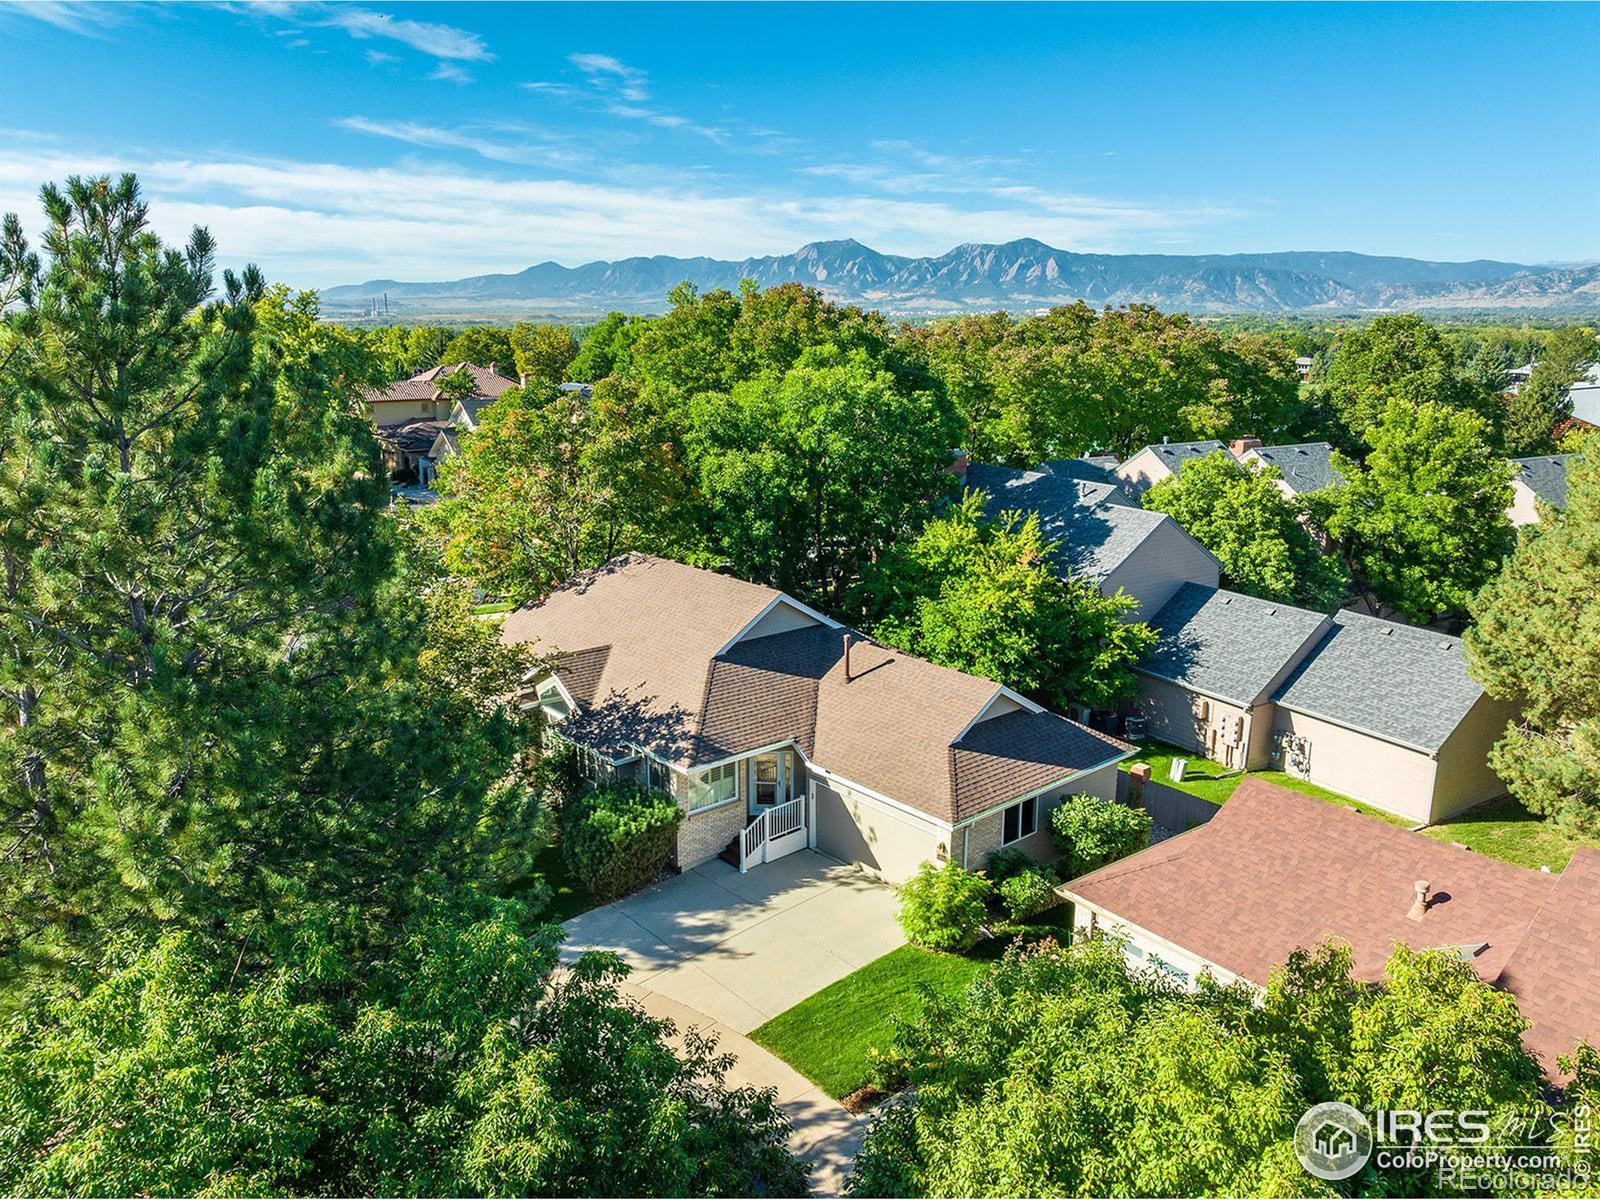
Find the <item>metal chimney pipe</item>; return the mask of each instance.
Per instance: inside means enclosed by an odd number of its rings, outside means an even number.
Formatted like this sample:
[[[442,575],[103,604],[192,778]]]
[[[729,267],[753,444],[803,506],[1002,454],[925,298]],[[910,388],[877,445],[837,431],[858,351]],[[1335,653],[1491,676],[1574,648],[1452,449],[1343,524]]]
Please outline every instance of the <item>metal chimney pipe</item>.
[[[851,649],[853,639],[851,633],[845,633],[843,641],[843,654],[844,676],[846,684],[852,680],[851,660]]]
[[[1407,914],[1407,919],[1420,922],[1424,917],[1428,908],[1430,884],[1429,880],[1417,880],[1414,884],[1414,899],[1411,907]]]

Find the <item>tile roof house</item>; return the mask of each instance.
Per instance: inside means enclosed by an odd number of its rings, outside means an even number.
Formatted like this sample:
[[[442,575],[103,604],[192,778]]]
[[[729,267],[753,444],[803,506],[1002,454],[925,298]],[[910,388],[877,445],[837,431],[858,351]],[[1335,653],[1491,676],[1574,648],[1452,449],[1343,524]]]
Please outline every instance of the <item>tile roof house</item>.
[[[1396,941],[1416,949],[1443,948],[1468,960],[1483,980],[1513,992],[1531,1026],[1524,1039],[1551,1072],[1576,1039],[1600,1037],[1600,943],[1594,932],[1600,913],[1600,853],[1583,849],[1560,876],[1515,867],[1257,779],[1246,779],[1209,822],[1068,883],[1058,890],[1074,904],[1073,926],[1081,936],[1103,931],[1121,937],[1128,958],[1190,982],[1204,972],[1223,983],[1241,979],[1260,986],[1294,951],[1332,939],[1350,946],[1356,978],[1377,982]]]
[[[1565,508],[1567,492],[1567,472],[1570,461],[1577,456],[1570,454],[1511,459],[1515,472],[1511,480],[1513,500],[1507,511],[1508,518],[1515,527],[1538,521],[1537,500],[1558,508]]]
[[[1245,450],[1238,458],[1245,466],[1276,467],[1279,472],[1278,486],[1285,496],[1291,498],[1330,487],[1342,486],[1344,479],[1331,463],[1332,447],[1327,441],[1279,446],[1256,446]]]
[[[380,389],[370,389],[363,395],[371,409],[374,422],[380,426],[415,418],[451,420],[453,404],[445,398],[438,385],[445,378],[463,370],[472,377],[473,389],[466,399],[476,404],[476,412],[511,388],[518,386],[518,381],[500,374],[495,363],[482,367],[470,363],[460,362],[432,367],[409,378],[395,381]]]
[[[1048,711],[989,680],[943,668],[878,644],[778,591],[665,559],[630,554],[575,578],[542,601],[508,615],[501,630],[508,642],[533,642],[550,664],[532,677],[527,704],[541,704],[559,735],[579,747],[593,777],[627,777],[677,796],[685,812],[676,861],[686,869],[728,850],[746,867],[806,845],[895,881],[906,878],[924,861],[953,858],[978,870],[1001,845],[1047,851],[1046,814],[1062,795],[1083,790],[1114,797],[1116,765],[1132,748]]]
[[[1168,515],[1139,507],[1114,476],[1109,480],[1086,479],[1076,464],[1092,460],[1058,460],[1033,471],[970,464],[962,476],[964,486],[988,493],[988,513],[1015,510],[1038,514],[1043,535],[1059,543],[1057,558],[1061,574],[1089,580],[1108,596],[1122,590],[1139,603],[1129,619],[1146,619],[1186,582],[1195,581],[1215,586],[1220,578],[1220,563]]]
[[[1227,452],[1227,447],[1220,441],[1214,439],[1192,442],[1152,444],[1142,448],[1115,468],[1115,473],[1135,496],[1141,496],[1157,483],[1180,473],[1188,463],[1219,452]]]
[[[1149,736],[1202,753],[1225,766],[1251,770],[1273,766],[1417,823],[1432,822],[1505,793],[1503,785],[1488,767],[1488,752],[1514,714],[1513,706],[1489,698],[1469,675],[1460,639],[1346,610],[1327,615],[1199,585],[1185,585],[1151,620],[1160,641],[1135,668],[1141,680],[1137,711],[1145,717]]]

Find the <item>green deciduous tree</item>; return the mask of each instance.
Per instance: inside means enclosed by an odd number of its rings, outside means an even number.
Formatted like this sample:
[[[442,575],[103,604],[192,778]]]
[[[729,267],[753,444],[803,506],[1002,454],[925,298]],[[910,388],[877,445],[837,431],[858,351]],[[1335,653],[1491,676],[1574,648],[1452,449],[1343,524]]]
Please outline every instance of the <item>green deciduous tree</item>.
[[[1503,572],[1484,588],[1472,605],[1474,623],[1465,636],[1472,672],[1492,696],[1517,703],[1521,711],[1492,753],[1491,763],[1513,793],[1532,810],[1591,831],[1600,828],[1600,457],[1590,454],[1569,463],[1567,506],[1560,510],[1542,508],[1540,522],[1526,526]]]
[[[1224,585],[1251,595],[1328,611],[1345,595],[1350,582],[1337,558],[1323,554],[1307,527],[1306,509],[1284,496],[1273,481],[1280,476],[1275,467],[1260,471],[1244,470],[1228,453],[1219,452],[1187,465],[1182,472],[1156,484],[1142,499],[1145,507],[1170,514],[1183,528],[1211,551],[1224,566]]]
[[[916,538],[894,546],[869,569],[854,599],[871,631],[886,642],[940,664],[995,679],[1047,705],[1059,708],[1075,702],[1101,707],[1135,690],[1131,665],[1154,643],[1149,627],[1124,620],[1134,604],[1124,596],[1106,597],[1085,580],[1059,578],[1053,545],[1041,535],[1037,515],[1001,514],[993,521],[984,519],[985,496],[974,491],[928,524]]]
[[[787,1122],[769,1094],[723,1084],[729,1061],[695,1033],[674,1053],[669,1024],[648,1017],[616,990],[622,971],[608,955],[586,958],[563,982],[553,983],[554,929],[529,939],[512,904],[418,914],[385,960],[357,969],[316,931],[307,931],[291,960],[258,978],[242,977],[182,934],[110,966],[106,979],[80,999],[64,997],[0,1032],[0,1189],[8,1194],[637,1195],[802,1195],[805,1175],[784,1149]]]
[[[572,380],[591,383],[596,382],[617,371],[620,365],[624,365],[631,336],[638,332],[643,323],[641,318],[630,317],[620,312],[611,312],[587,332],[583,338],[577,354],[568,367],[568,375]]]
[[[1079,876],[1139,851],[1149,845],[1153,820],[1144,809],[1081,792],[1065,798],[1050,814],[1050,832],[1065,861],[1068,878]]]
[[[553,386],[566,381],[568,369],[578,352],[578,345],[570,328],[564,325],[519,323],[511,329],[510,341],[515,357],[515,368],[526,377],[527,384],[533,386]]]
[[[1276,338],[1248,334],[1231,337],[1144,305],[1098,312],[1081,302],[1015,323],[1003,314],[944,322],[902,332],[905,342],[923,354],[953,396],[966,426],[964,444],[978,461],[997,461],[1022,466],[1093,450],[1129,451],[1167,435],[1177,439],[1254,433],[1270,436],[1289,428],[1294,420],[1297,386],[1292,353]]]
[[[1335,455],[1334,464],[1346,480],[1345,486],[1315,494],[1311,502],[1318,523],[1337,544],[1351,577],[1373,608],[1387,604],[1413,622],[1426,623],[1446,614],[1463,614],[1472,595],[1493,576],[1515,540],[1505,511],[1511,502],[1510,467],[1492,446],[1488,422],[1471,412],[1432,401],[1415,405],[1399,399],[1390,402],[1381,422],[1368,432],[1369,453],[1364,466]]]
[[[1544,1112],[1539,1068],[1520,1042],[1524,1026],[1513,997],[1479,980],[1470,964],[1447,952],[1395,952],[1382,988],[1354,984],[1348,948],[1299,952],[1271,980],[1262,999],[1243,987],[1179,991],[1156,970],[1129,971],[1115,942],[1098,937],[1066,950],[1051,943],[1015,950],[959,998],[931,1000],[879,1061],[880,1084],[915,1089],[876,1118],[858,1160],[850,1191],[860,1196],[1197,1195],[1334,1195],[1333,1187],[1301,1170],[1291,1145],[1296,1122],[1313,1103],[1337,1098],[1361,1108],[1482,1109],[1506,1132],[1513,1110]],[[1368,1170],[1352,1181],[1357,1195],[1415,1195],[1433,1186],[1431,1175]]]
[[[946,469],[957,433],[956,420],[940,388],[913,389],[861,349],[850,352],[832,346],[809,349],[791,369],[734,385],[731,394],[703,393],[691,402],[688,445],[697,467],[697,484],[706,504],[710,546],[740,574],[813,600],[836,604],[863,567],[919,525],[929,502],[955,484]]]
[[[446,563],[484,588],[519,602],[539,598],[573,574],[629,550],[659,550],[669,539],[664,531],[680,508],[681,470],[647,406],[613,380],[598,387],[592,400],[546,388],[510,389],[482,414],[479,429],[463,437],[461,453],[442,462],[437,485],[444,499],[430,519],[446,530]]]
[[[490,326],[471,326],[457,333],[443,349],[440,361],[444,363],[470,363],[487,369],[492,365],[501,372],[509,375],[516,360],[508,329]]]
[[[1456,346],[1440,329],[1414,314],[1376,316],[1371,322],[1342,333],[1335,344],[1324,382],[1343,427],[1345,447],[1359,449],[1367,430],[1381,421],[1394,401],[1414,409],[1430,402],[1473,412],[1487,420],[1493,438],[1501,409],[1497,391],[1475,378],[1457,353]]]

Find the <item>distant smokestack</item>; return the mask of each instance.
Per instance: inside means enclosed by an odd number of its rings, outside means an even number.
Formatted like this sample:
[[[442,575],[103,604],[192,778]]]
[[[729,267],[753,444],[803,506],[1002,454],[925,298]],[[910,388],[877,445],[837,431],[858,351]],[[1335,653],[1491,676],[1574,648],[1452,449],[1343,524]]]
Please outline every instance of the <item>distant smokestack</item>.
[[[843,662],[845,683],[851,682],[852,677],[851,658],[852,634],[846,633],[843,640]]]
[[[1424,917],[1428,909],[1430,884],[1428,880],[1416,880],[1414,886],[1414,899],[1411,907],[1406,915],[1409,920],[1420,922]]]

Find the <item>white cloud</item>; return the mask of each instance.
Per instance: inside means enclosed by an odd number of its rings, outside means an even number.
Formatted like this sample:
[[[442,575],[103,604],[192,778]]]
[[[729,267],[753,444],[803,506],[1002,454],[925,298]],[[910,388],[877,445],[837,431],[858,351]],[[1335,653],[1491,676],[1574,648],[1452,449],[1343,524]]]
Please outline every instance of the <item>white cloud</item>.
[[[569,61],[596,86],[615,89],[623,99],[631,101],[643,101],[649,98],[649,77],[647,72],[627,65],[611,55],[592,53],[576,53],[569,56]]]
[[[478,34],[448,25],[397,18],[389,14],[359,7],[338,4],[318,7],[321,17],[318,23],[342,29],[356,39],[387,39],[399,42],[418,52],[440,59],[468,61],[491,61],[494,57]]]
[[[349,116],[336,119],[331,124],[348,131],[428,148],[465,150],[493,161],[528,165],[575,166],[584,161],[581,156],[561,145],[558,139],[532,127],[504,122],[487,127],[438,125],[415,121]]]
[[[453,82],[460,84],[473,83],[473,76],[460,66],[452,62],[441,61],[428,76],[428,80]]]
[[[96,3],[89,0],[30,0],[26,3],[0,3],[0,13],[33,18],[68,32],[98,38],[105,38],[107,29],[124,23],[128,9],[108,3]]]
[[[975,197],[970,203],[862,192],[840,196],[805,196],[778,185],[733,190],[681,175],[669,183],[587,182],[568,179],[505,178],[469,170],[406,164],[375,168],[270,159],[160,157],[140,154],[94,155],[37,144],[0,158],[0,210],[19,210],[30,230],[38,228],[37,186],[73,173],[136,171],[145,183],[155,227],[166,238],[180,240],[194,222],[210,225],[229,263],[258,260],[271,277],[300,286],[318,286],[382,276],[425,280],[516,269],[549,258],[570,263],[640,254],[708,255],[729,258],[790,251],[808,240],[852,236],[881,249],[909,254],[939,253],[962,241],[1001,241],[1025,235],[1074,249],[1123,249],[1156,235],[1180,239],[1228,211],[1207,206],[1166,208],[1085,197],[1054,197],[1048,207],[1034,194]],[[361,130],[424,145],[464,136],[422,125],[380,130],[378,121]]]
[[[399,61],[398,56],[387,52],[375,49],[368,49],[365,53],[366,61],[370,64],[376,66],[388,65]]]

